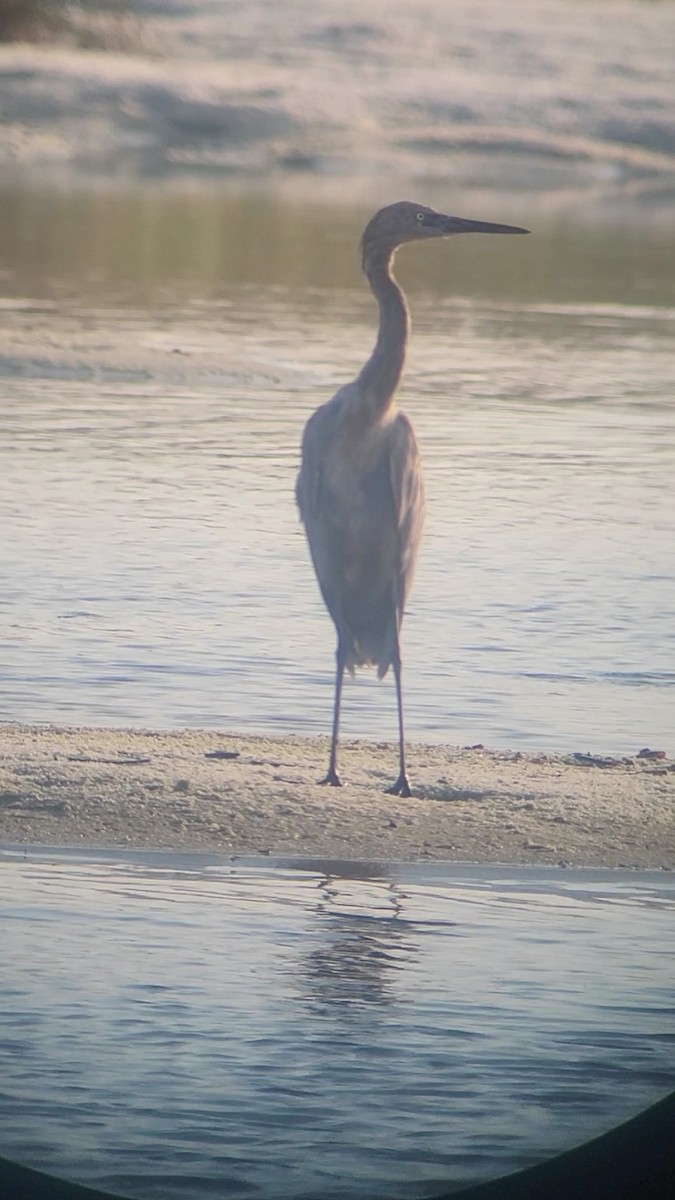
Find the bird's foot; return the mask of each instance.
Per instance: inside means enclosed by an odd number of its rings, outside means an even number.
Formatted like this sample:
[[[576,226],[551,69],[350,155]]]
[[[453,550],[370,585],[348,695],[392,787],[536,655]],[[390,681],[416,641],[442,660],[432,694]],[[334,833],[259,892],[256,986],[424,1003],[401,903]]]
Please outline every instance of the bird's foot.
[[[327,785],[335,787],[342,787],[343,785],[341,780],[337,772],[334,768],[329,768],[327,775],[322,779],[318,781],[320,785]]]
[[[385,794],[396,795],[406,798],[411,797],[412,793],[409,781],[406,772],[401,772],[393,785],[386,790]]]

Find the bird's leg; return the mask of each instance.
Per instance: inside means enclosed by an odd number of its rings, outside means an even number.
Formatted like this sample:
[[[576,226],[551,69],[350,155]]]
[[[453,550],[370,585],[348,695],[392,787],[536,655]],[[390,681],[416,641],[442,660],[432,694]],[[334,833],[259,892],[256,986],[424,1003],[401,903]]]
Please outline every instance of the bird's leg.
[[[329,764],[327,776],[318,782],[324,785],[330,785],[336,787],[342,787],[342,782],[337,771],[337,752],[339,732],[339,723],[342,687],[345,665],[345,655],[340,641],[336,653],[336,668],[333,722]]]
[[[394,784],[386,790],[386,794],[399,795],[406,798],[412,795],[406,769],[403,712],[401,675],[401,658],[397,636],[397,641],[393,663],[393,667],[395,678],[398,717],[399,737],[399,775]]]

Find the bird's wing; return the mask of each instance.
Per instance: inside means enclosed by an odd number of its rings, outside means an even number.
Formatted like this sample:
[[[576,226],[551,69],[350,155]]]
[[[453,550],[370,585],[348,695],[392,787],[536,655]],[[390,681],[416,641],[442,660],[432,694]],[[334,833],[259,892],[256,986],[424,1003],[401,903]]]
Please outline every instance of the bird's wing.
[[[335,394],[332,400],[318,408],[308,419],[303,434],[301,452],[301,466],[296,485],[296,499],[302,520],[305,525],[313,518],[318,518],[325,507],[322,484],[326,456],[333,446],[340,421],[342,410],[351,393],[353,385],[346,385]]]
[[[296,500],[302,521],[306,525],[312,516],[316,516],[318,512],[322,462],[321,446],[318,434],[317,422],[315,413],[308,421],[303,434],[301,454],[301,466],[296,485]]]
[[[389,446],[389,470],[398,532],[399,550],[397,606],[400,618],[413,578],[417,554],[422,532],[424,516],[424,489],[419,454],[413,429],[404,413],[399,413],[392,423]]]
[[[336,423],[338,419],[337,405],[330,402],[315,411],[306,424],[302,441],[301,465],[296,484],[296,498],[301,519],[303,523],[320,589],[325,603],[338,629],[344,630],[343,606],[341,598],[344,574],[343,560],[346,548],[343,514],[338,500],[327,481],[327,456],[333,443]]]

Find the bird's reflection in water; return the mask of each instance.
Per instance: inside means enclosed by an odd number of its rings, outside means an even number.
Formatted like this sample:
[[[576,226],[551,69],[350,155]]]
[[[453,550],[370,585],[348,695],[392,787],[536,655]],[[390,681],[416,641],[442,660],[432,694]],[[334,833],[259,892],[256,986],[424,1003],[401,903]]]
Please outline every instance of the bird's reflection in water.
[[[299,958],[297,984],[305,1001],[316,1015],[355,1019],[374,1006],[390,1006],[397,1001],[397,987],[404,968],[417,960],[420,950],[414,935],[414,926],[405,919],[406,894],[395,882],[379,880],[374,904],[367,904],[367,897],[354,895],[344,878],[324,875],[317,884],[316,922],[314,945]]]

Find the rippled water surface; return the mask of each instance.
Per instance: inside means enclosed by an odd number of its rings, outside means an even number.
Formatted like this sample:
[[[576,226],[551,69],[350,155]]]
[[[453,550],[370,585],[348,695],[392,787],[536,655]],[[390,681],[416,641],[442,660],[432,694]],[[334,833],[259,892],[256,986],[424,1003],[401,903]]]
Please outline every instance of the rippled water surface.
[[[0,866],[3,986],[0,998],[0,1152],[23,1162],[136,1197],[190,1200],[205,1196],[428,1195],[445,1184],[459,1185],[531,1164],[619,1123],[672,1089],[675,1072],[672,978],[674,890],[665,876],[642,874],[324,864],[263,864],[192,856],[51,854],[5,850]]]
[[[211,192],[31,193],[2,190],[2,279],[0,495],[2,593],[0,597],[0,718],[92,724],[327,730],[331,700],[334,634],[314,581],[292,497],[301,431],[309,412],[356,372],[372,346],[375,310],[358,276],[356,244],[364,212]],[[529,239],[474,239],[406,249],[399,261],[413,311],[414,336],[401,400],[416,425],[427,475],[427,532],[404,631],[408,732],[419,740],[634,752],[644,745],[671,750],[675,673],[673,596],[675,581],[675,270],[665,211],[656,201],[552,212],[527,193],[498,202],[495,193],[457,197],[460,212],[527,223],[535,231]],[[392,687],[365,674],[346,690],[344,732],[379,737],[395,733]]]

